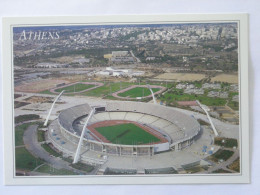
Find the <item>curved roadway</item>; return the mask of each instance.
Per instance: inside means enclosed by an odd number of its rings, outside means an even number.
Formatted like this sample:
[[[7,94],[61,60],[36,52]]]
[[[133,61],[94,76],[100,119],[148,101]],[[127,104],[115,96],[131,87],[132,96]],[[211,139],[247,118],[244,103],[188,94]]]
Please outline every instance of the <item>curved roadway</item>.
[[[84,171],[80,171],[71,167],[69,163],[59,158],[51,156],[50,154],[43,149],[37,139],[37,131],[38,125],[30,125],[25,132],[24,135],[23,139],[26,149],[35,156],[40,158],[42,159],[53,166],[54,167],[58,169],[65,169],[73,171],[76,173],[80,174]],[[87,174],[94,174],[92,173],[96,171],[95,169],[90,173]]]

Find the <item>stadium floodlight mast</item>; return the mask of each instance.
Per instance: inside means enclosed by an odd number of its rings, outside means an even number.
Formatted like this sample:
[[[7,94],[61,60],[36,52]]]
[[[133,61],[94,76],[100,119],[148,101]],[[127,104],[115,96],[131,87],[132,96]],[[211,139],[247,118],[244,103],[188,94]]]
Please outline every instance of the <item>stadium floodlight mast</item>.
[[[77,148],[76,153],[74,157],[73,164],[77,163],[79,160],[81,149],[81,147],[83,140],[87,125],[92,116],[95,112],[95,108],[92,108],[92,109],[89,115],[88,116],[88,117],[84,125],[82,130],[81,135]]]
[[[156,99],[152,90],[150,86],[150,85],[147,84],[148,87],[151,92],[153,98],[154,104],[157,104]]]
[[[56,102],[61,96],[65,91],[64,89],[56,98],[53,103],[49,112],[45,121],[44,126],[47,126],[49,118],[53,109]]]
[[[207,106],[203,105],[197,100],[196,101],[198,104],[204,111],[205,112],[210,123],[212,128],[215,135],[215,136],[219,136],[219,135],[214,125],[208,112],[209,110],[209,108]]]

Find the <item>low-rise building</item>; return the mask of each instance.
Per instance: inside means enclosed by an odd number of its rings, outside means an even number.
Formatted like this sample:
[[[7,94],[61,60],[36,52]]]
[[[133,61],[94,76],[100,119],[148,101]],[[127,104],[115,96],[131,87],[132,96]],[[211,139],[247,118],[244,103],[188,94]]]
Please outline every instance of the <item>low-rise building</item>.
[[[148,57],[147,56],[146,61],[151,61],[155,60],[155,57]]]
[[[239,102],[239,95],[236,95],[232,97],[232,101]]]
[[[239,90],[238,84],[231,84],[229,90],[233,92],[238,92]]]
[[[218,83],[214,84],[216,83],[204,83],[202,86],[203,89],[221,89],[221,85]]]
[[[187,90],[188,89],[192,89],[195,88],[195,85],[193,84],[188,84],[190,85],[186,85]]]
[[[224,98],[228,98],[228,92],[223,92],[213,91],[209,91],[207,96],[210,97],[215,97]]]
[[[228,92],[220,92],[219,97],[222,98],[228,98]]]
[[[34,66],[37,68],[61,68],[68,67],[68,64],[64,64],[52,63],[38,63],[38,64]]]
[[[71,62],[76,63],[83,64],[91,62],[90,61],[90,59],[86,58],[77,58],[75,59]]]
[[[184,93],[189,94],[203,95],[204,94],[204,90],[202,89],[198,89],[195,88],[191,89],[186,89],[185,88]]]
[[[185,84],[180,83],[176,85],[176,88],[179,89],[185,89],[186,88],[186,84]]]
[[[210,97],[218,97],[219,96],[219,92],[217,91],[209,91],[207,96]]]

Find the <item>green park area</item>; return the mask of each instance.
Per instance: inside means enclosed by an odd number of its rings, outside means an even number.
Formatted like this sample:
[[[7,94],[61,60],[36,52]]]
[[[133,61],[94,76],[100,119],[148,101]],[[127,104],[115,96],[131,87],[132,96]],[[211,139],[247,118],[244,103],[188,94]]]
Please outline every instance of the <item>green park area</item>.
[[[225,161],[231,157],[234,153],[234,152],[229,150],[219,149],[218,151],[209,157],[210,159],[211,160],[215,162],[218,162],[219,160],[223,160]]]
[[[214,144],[225,147],[230,148],[237,147],[238,145],[237,139],[229,138],[219,137],[215,137],[214,142]]]
[[[103,97],[111,94],[115,92],[128,87],[132,85],[133,85],[133,83],[125,82],[105,82],[104,85],[95,89],[82,93],[82,95],[91,96],[99,97]]]
[[[225,99],[219,98],[213,97],[215,98],[209,97],[208,97],[205,95],[188,94],[184,93],[182,89],[175,89],[170,91],[165,93],[165,94],[160,96],[160,100],[161,100],[168,103],[169,104],[173,103],[177,101],[191,101],[198,100],[203,104],[207,105],[208,106],[216,106],[225,105],[226,101]]]
[[[84,92],[85,89],[88,89],[93,87],[96,85],[91,85],[79,83],[74,85],[69,86],[57,89],[56,92],[61,92],[62,90],[66,90],[66,93],[81,92],[80,95],[86,96],[101,97],[109,97],[111,100],[110,95],[113,93],[134,85],[138,85],[138,84],[142,85],[146,85],[147,83],[142,82],[138,83],[126,82],[111,82],[105,81],[101,83],[105,84],[104,85],[88,91]],[[144,96],[150,95],[151,94],[148,88],[143,87],[139,87],[132,90],[127,91],[126,94],[123,94],[119,96],[125,97],[131,95],[129,96],[138,97],[142,97],[144,92]],[[171,83],[164,83],[166,82],[158,83],[152,83],[151,81],[150,85],[158,85],[170,88],[171,87],[174,85]],[[39,92],[42,94],[55,94],[47,90],[43,90],[45,91]],[[154,93],[159,90],[161,90],[159,88],[156,88],[152,89]],[[63,94],[65,95],[72,96],[77,95],[79,94]]]
[[[151,95],[151,93],[149,89],[145,87],[136,87],[134,88],[133,88],[122,93],[119,93],[118,96],[125,97],[133,98],[140,97],[145,97]],[[160,90],[160,88],[152,88],[152,90],[154,93]]]
[[[25,147],[15,148],[15,159],[16,169],[21,170],[31,171],[35,169],[38,166],[44,163],[41,159],[34,157]]]
[[[19,123],[32,120],[40,119],[40,116],[35,114],[28,114],[24,115],[20,115],[15,117],[15,122],[16,124]]]

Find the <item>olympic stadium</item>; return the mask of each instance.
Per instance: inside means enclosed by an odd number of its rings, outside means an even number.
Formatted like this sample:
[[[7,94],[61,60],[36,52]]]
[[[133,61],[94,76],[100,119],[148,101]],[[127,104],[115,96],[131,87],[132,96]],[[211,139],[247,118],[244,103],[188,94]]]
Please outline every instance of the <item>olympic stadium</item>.
[[[147,103],[129,102],[123,101],[125,102],[108,102],[105,106],[99,107],[95,107],[95,112],[88,121],[87,131],[84,136],[84,145],[90,149],[96,151],[119,155],[152,155],[157,152],[167,151],[171,148],[175,150],[180,150],[190,145],[200,130],[200,124],[192,117],[179,112],[174,111],[164,106]],[[105,127],[122,123],[129,124],[134,123],[140,126],[140,130],[144,130],[155,137],[159,138],[158,143],[149,143],[149,141],[144,145],[136,143],[134,137],[132,141],[133,144],[124,145],[123,142],[120,144],[112,143],[109,141],[104,141],[104,137],[99,133],[99,136],[96,131],[93,131],[93,125],[98,124]],[[70,138],[76,144],[78,143],[83,125],[88,118],[92,109],[88,104],[84,104],[70,108],[63,111],[59,114],[58,121],[62,132],[64,136]],[[137,132],[136,136],[142,132]]]
[[[103,171],[112,170],[115,172],[131,174],[132,173],[142,173],[151,171],[159,172],[177,170],[180,165],[190,164],[193,166],[202,162],[200,157],[194,157],[183,156],[182,152],[189,148],[200,139],[202,130],[200,125],[193,115],[188,115],[165,106],[159,104],[127,101],[109,101],[97,105],[83,104],[68,108],[61,111],[56,119],[49,126],[48,137],[52,145],[62,152],[66,156],[74,159],[74,163],[81,162],[93,165],[103,167]],[[175,161],[168,159],[175,153],[182,158],[177,167],[170,164]],[[130,162],[134,159],[141,162]],[[160,158],[167,161],[161,163]],[[129,162],[131,165],[129,170]]]

